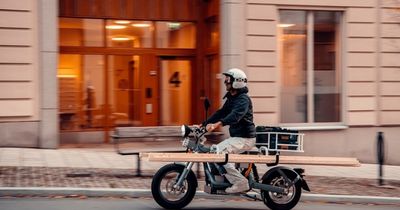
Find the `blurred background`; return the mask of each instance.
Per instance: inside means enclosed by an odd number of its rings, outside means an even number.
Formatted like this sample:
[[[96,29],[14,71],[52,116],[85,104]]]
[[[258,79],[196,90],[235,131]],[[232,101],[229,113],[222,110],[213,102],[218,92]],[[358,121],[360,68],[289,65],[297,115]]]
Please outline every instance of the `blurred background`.
[[[231,67],[243,68],[248,77],[256,125],[280,126],[305,132],[305,155],[340,156],[357,157],[361,162],[376,163],[376,140],[378,131],[384,132],[387,164],[400,164],[400,146],[398,142],[400,134],[400,0],[328,0],[323,2],[315,0],[237,0],[233,1],[199,0],[1,0],[0,5],[0,134],[0,146],[47,148],[58,148],[64,144],[108,144],[114,127],[135,126],[157,126],[201,123],[204,119],[203,101],[207,96],[211,101],[211,112],[217,110],[223,102],[224,89],[220,74]]]

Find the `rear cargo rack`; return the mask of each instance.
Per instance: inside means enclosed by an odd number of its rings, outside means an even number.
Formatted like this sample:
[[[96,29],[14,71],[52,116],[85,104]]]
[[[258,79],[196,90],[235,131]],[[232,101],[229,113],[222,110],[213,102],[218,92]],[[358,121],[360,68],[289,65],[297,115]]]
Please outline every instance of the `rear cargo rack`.
[[[267,137],[265,142],[260,143],[258,140],[255,145],[259,148],[267,148],[268,151],[277,151],[282,152],[280,151],[291,152],[304,152],[303,144],[304,138],[304,133],[282,132],[273,132],[267,131],[269,132],[256,132],[257,138]],[[263,135],[265,136],[260,136]]]

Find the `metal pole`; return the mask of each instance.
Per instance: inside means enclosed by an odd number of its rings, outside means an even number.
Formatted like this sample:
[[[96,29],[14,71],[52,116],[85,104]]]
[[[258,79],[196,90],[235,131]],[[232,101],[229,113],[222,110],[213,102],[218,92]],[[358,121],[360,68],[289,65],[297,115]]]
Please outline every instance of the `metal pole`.
[[[197,164],[197,169],[196,174],[197,172],[197,178],[200,179],[201,177],[200,169],[201,165],[201,164],[199,161]]]
[[[137,156],[137,171],[136,175],[137,177],[141,177],[142,176],[141,171],[141,161],[139,153]]]
[[[379,173],[378,182],[379,186],[382,186],[383,184],[383,173],[384,155],[384,141],[383,132],[378,132],[377,139],[377,155],[379,167]]]

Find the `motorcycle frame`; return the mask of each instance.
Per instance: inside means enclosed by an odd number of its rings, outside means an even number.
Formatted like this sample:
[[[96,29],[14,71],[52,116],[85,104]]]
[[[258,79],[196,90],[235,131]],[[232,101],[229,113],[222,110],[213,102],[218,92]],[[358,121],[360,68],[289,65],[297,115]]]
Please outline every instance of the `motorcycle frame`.
[[[288,188],[292,186],[298,181],[302,181],[303,188],[307,190],[309,186],[304,186],[304,184],[307,185],[302,179],[302,177],[295,171],[289,168],[285,167],[276,167],[266,172],[263,177],[262,180],[268,175],[271,174],[271,171],[277,171],[289,184]],[[224,174],[220,172],[220,167],[228,162],[228,154],[226,154],[225,162],[221,163],[203,162],[204,170],[204,174],[208,179],[210,181],[210,185],[218,190],[219,189],[224,189],[232,185],[226,182],[218,183],[215,179],[215,174],[212,174],[210,164],[214,164],[219,172],[220,176]],[[249,186],[252,189],[257,189],[272,192],[281,193],[285,193],[285,189],[280,187],[264,184],[258,182],[254,179],[254,175],[250,172],[248,180]],[[187,176],[191,170],[195,162],[187,162],[181,175],[179,175],[178,179],[173,188],[181,188]],[[200,138],[206,133],[204,132],[194,130],[194,136],[196,141],[195,148],[193,152],[198,153],[200,150]],[[282,170],[283,168],[291,171],[295,173],[297,177],[293,181],[288,178],[286,174]],[[279,152],[276,155],[276,162],[270,165],[266,164],[268,166],[278,165],[279,159]]]

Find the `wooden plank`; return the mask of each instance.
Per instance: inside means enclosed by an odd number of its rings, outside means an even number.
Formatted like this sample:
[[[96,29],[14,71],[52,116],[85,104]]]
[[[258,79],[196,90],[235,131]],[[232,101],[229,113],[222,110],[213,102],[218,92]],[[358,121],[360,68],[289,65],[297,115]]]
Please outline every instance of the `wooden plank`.
[[[322,157],[302,156],[280,156],[280,163],[285,164],[294,164],[315,165],[325,165],[346,166],[352,166],[356,167],[360,166],[360,165],[359,161],[355,158],[345,157]]]
[[[152,127],[148,126],[150,127],[119,127],[115,129],[116,134],[123,138],[125,137],[127,138],[132,137],[130,138],[147,137],[181,137],[181,130],[180,126],[164,126]]]
[[[186,153],[140,153],[140,156],[152,162],[225,162],[225,154]],[[301,156],[279,156],[279,164],[293,164],[316,165],[324,165],[347,166],[351,166],[355,167],[360,166],[359,162],[356,158],[340,157],[323,157]],[[267,163],[274,163],[276,158],[275,156],[256,155],[236,154],[229,154],[229,158],[228,162],[237,163],[248,163],[248,162],[264,164]]]
[[[248,0],[246,4],[263,4],[282,5],[295,6],[302,5],[307,6],[328,7],[374,7],[376,3],[375,2],[374,0],[350,0],[352,1],[344,0],[323,0],[325,1],[317,0],[302,0],[301,3],[297,0]]]

